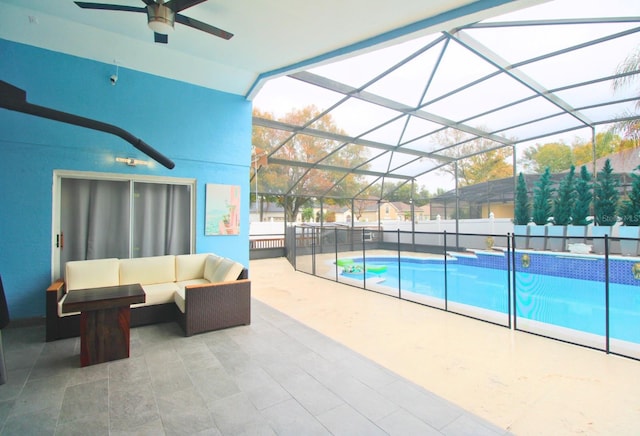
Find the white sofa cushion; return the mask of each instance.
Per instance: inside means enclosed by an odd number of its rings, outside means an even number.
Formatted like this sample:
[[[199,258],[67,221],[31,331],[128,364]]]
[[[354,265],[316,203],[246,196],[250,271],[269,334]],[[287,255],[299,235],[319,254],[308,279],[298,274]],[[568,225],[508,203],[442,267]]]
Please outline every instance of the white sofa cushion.
[[[210,278],[206,277],[209,281],[213,283],[229,281],[235,280],[243,270],[243,265],[239,263],[227,258],[223,258],[218,264],[213,274]]]
[[[132,305],[131,307],[135,307],[146,306],[170,303],[174,302],[174,293],[180,289],[177,284],[173,282],[166,282],[168,283],[148,284],[142,286],[142,287],[146,295],[145,302]]]
[[[210,254],[205,261],[204,278],[213,283],[212,277],[213,278],[216,271],[222,259],[223,258],[214,254]]]
[[[76,261],[67,261],[65,267],[65,274],[66,290],[70,291],[82,289],[102,287],[115,286],[119,285],[119,270],[120,260],[113,258]]]
[[[210,282],[206,279],[194,279],[190,280],[187,280],[179,282],[175,282],[180,289],[184,289],[186,286],[200,284],[209,284]]]
[[[175,255],[175,264],[176,281],[180,282],[181,281],[204,278],[205,262],[209,254],[205,253],[201,254]]]
[[[67,294],[65,294],[58,302],[57,309],[58,317],[62,317],[66,316],[77,315],[81,313],[79,312],[73,312],[63,313],[62,310],[62,306],[67,296]]]
[[[186,299],[185,292],[185,288],[183,287],[177,290],[174,294],[174,301],[180,311],[184,314],[186,310],[186,305],[185,301]]]
[[[138,258],[124,259],[120,260],[120,284],[130,284],[139,283],[142,285],[162,283],[175,282],[175,256],[171,255],[159,256]]]

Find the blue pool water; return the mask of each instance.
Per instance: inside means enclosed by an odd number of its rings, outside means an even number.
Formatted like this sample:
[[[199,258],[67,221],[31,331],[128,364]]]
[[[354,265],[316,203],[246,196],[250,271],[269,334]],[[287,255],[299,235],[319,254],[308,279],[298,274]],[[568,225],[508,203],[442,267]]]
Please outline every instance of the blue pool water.
[[[517,272],[515,298],[517,317],[554,325],[602,336],[606,335],[605,292],[605,282],[521,272]],[[506,270],[458,264],[454,261],[447,264],[447,300],[504,314],[508,314],[508,274]],[[378,274],[367,273],[367,280],[374,278],[383,279],[382,285],[397,289],[400,279],[400,289],[445,300],[445,283],[444,264],[440,259],[432,261],[405,259],[398,264],[397,259],[382,259],[367,258],[367,265],[386,265],[387,271]],[[610,322],[610,337],[640,344],[640,287],[636,285],[610,283],[609,292]]]

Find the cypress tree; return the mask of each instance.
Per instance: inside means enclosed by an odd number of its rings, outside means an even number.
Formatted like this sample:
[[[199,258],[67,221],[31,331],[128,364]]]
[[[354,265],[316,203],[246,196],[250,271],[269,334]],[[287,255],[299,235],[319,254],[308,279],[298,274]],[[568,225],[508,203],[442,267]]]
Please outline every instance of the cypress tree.
[[[619,196],[618,190],[619,182],[613,175],[613,171],[609,159],[607,159],[603,168],[598,174],[595,186],[595,210],[596,224],[602,226],[611,226],[616,223],[617,219],[616,213],[618,204]]]
[[[559,185],[556,197],[553,203],[553,210],[554,224],[559,225],[568,225],[571,221],[571,214],[575,200],[574,179],[575,171],[575,167],[571,165],[569,172],[561,181]]]
[[[534,191],[533,206],[533,222],[538,225],[545,225],[547,224],[552,212],[552,204],[551,197],[554,190],[551,188],[550,169],[547,167],[536,184],[536,187]]]
[[[590,207],[592,200],[592,195],[591,176],[587,169],[586,165],[582,165],[580,172],[580,176],[575,183],[575,200],[572,211],[572,224],[583,226],[590,224],[592,220],[587,218],[590,212]]]
[[[517,181],[515,199],[514,222],[515,225],[527,225],[530,220],[531,215],[530,212],[530,206],[527,189],[526,181],[522,172],[520,172]]]

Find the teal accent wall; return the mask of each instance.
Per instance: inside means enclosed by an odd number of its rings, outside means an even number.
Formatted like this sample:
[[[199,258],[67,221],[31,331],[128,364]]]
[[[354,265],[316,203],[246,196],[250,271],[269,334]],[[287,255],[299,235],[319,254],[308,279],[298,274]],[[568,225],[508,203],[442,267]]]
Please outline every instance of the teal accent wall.
[[[45,291],[51,282],[52,256],[56,236],[52,229],[53,170],[64,170],[153,175],[196,179],[196,252],[214,252],[249,265],[249,176],[251,153],[251,102],[242,97],[119,67],[117,84],[113,87],[108,78],[117,71],[115,66],[0,39],[0,79],[27,91],[27,102],[115,125],[130,132],[175,162],[175,168],[170,170],[156,163],[150,167],[130,167],[114,161],[116,156],[152,160],[127,142],[116,136],[0,108],[0,270],[12,319],[39,317],[45,314]],[[240,236],[204,236],[205,186],[208,182],[241,185],[242,204]]]

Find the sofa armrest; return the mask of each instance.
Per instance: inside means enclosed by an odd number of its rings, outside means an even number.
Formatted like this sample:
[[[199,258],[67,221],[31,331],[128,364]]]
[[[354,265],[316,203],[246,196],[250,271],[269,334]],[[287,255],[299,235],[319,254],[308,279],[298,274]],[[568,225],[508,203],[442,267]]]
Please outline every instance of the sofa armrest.
[[[65,284],[63,280],[57,280],[46,289],[46,297],[45,302],[46,306],[45,310],[46,318],[46,340],[49,341],[54,340],[58,338],[58,307],[57,309],[58,301],[63,297],[65,290]]]
[[[57,306],[57,302],[64,296],[65,290],[65,282],[61,279],[54,282],[47,288],[46,292],[46,296],[47,302],[50,300],[54,302]],[[55,311],[57,314],[57,309]]]
[[[185,304],[184,323],[183,327],[187,336],[197,333],[241,325],[249,325],[251,318],[251,282],[247,279],[217,283],[192,285],[185,287]]]

